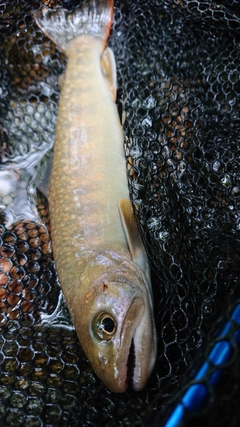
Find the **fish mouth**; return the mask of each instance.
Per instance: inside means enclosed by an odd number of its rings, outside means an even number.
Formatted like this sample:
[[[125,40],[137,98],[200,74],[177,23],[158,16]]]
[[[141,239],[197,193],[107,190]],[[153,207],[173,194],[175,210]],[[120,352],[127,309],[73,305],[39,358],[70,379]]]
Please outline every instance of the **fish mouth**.
[[[129,388],[139,392],[144,387],[152,371],[154,365],[156,354],[156,339],[154,325],[151,316],[149,316],[148,311],[141,298],[136,298],[129,308],[126,318],[128,321],[125,322],[125,333],[126,333],[129,319],[132,318],[132,325],[131,329],[132,333],[128,337],[125,343],[127,350],[125,354],[125,364],[123,359],[122,361],[124,366],[118,370],[122,373],[122,385],[125,390]]]
[[[143,356],[144,350],[142,347],[143,338],[142,333],[142,329],[143,329],[141,324],[144,317],[144,313],[145,309],[144,302],[141,298],[137,297],[132,302],[128,310],[125,318],[126,320],[124,323],[124,334],[126,333],[127,341],[125,343],[127,350],[125,354],[124,373],[125,379],[125,389],[129,388],[137,391],[142,388],[142,382],[146,383],[143,378],[144,374],[144,360]],[[131,332],[128,336],[127,329],[131,329]],[[131,328],[129,328],[129,322],[131,318]]]
[[[122,381],[122,386],[125,390],[129,388],[136,390],[138,387],[136,379],[137,375],[136,374],[138,370],[139,358],[138,340],[136,336],[141,317],[143,314],[144,308],[144,304],[141,298],[138,297],[133,299],[133,300],[128,308],[120,335],[121,337],[122,347],[126,348],[124,352],[124,357],[120,363],[119,370]],[[130,329],[130,335],[128,330]]]
[[[127,369],[126,384],[127,388],[129,388],[133,389],[134,387],[134,371],[136,364],[136,358],[134,342],[133,338],[132,337],[129,353],[127,363]]]

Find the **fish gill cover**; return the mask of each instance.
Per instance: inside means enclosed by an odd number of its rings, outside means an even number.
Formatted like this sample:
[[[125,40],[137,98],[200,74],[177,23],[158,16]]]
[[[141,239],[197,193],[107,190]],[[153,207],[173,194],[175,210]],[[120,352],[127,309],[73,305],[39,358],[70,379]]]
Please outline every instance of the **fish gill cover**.
[[[240,299],[240,245],[240,168],[239,67],[240,6],[238,1],[157,0],[115,2],[114,22],[109,42],[116,57],[118,77],[118,105],[123,124],[130,194],[134,204],[142,237],[151,263],[158,344],[158,355],[155,369],[145,389],[139,393],[129,391],[121,396],[110,393],[93,372],[81,349],[60,294],[51,247],[47,200],[35,190],[36,184],[44,174],[52,151],[60,88],[58,78],[65,70],[66,58],[35,24],[32,13],[44,5],[52,8],[63,6],[69,10],[78,5],[78,1],[22,1],[0,2],[0,139],[1,143],[0,310],[1,333],[0,340],[0,424],[4,426],[92,426],[165,425],[173,410],[196,380],[200,368],[208,360],[209,369],[200,381],[206,390],[202,404],[184,408],[180,425],[239,426],[240,371],[238,342],[232,313]],[[224,336],[231,354],[221,365],[221,370],[213,363],[212,350],[219,341],[219,334],[228,320],[230,327]],[[51,314],[59,304],[59,317],[50,325],[44,322],[44,316]],[[30,215],[37,204],[39,214]],[[218,381],[211,380],[214,373],[218,374]]]

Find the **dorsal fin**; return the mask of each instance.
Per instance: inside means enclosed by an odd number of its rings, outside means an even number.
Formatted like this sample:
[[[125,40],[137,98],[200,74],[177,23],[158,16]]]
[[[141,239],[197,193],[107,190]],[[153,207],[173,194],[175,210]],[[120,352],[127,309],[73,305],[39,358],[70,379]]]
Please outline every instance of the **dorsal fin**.
[[[149,264],[148,263],[147,257],[143,243],[141,239],[140,235],[134,215],[131,202],[127,199],[121,199],[119,203],[119,210],[122,226],[127,243],[131,254],[134,261],[142,270],[145,274],[148,280],[150,280]]]

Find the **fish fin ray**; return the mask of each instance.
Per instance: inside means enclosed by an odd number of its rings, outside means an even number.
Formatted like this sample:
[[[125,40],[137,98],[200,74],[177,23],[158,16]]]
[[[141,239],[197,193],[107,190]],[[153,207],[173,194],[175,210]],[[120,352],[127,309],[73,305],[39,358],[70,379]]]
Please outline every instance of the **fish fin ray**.
[[[149,266],[147,257],[143,243],[141,239],[140,235],[134,215],[131,202],[127,199],[121,199],[119,203],[119,210],[121,222],[125,237],[131,254],[134,261],[142,270],[145,274],[149,281],[150,275]]]
[[[113,98],[114,102],[116,102],[117,92],[117,81],[116,68],[116,64],[114,54],[111,48],[107,47],[104,51],[102,57],[101,65],[103,74],[106,80]]]
[[[47,198],[48,198],[50,182],[50,178],[51,174],[53,159],[53,152],[49,153],[51,154],[45,156],[44,167],[44,173],[37,185],[37,189]]]
[[[108,38],[112,22],[113,10],[113,0],[90,0],[83,4],[80,8],[76,8],[72,13],[62,8],[56,8],[55,11],[45,7],[40,11],[34,12],[35,21],[42,30],[59,48],[59,49],[65,53],[69,42],[75,38],[82,35],[88,35],[102,40],[104,47]]]
[[[65,73],[63,73],[59,75],[58,80],[58,84],[62,90],[64,80],[65,78]]]

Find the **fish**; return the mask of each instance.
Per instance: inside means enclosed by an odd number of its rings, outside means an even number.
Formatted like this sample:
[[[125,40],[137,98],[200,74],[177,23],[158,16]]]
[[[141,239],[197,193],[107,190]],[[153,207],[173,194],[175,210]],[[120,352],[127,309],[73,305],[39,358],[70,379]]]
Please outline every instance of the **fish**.
[[[110,48],[106,46],[113,18],[113,0],[90,0],[70,13],[61,7],[55,10],[45,8],[35,13],[35,21],[41,29],[67,56],[67,67],[61,89],[56,127],[53,161],[50,181],[49,200],[52,240],[54,257],[60,283],[81,345],[95,372],[109,390],[116,393],[123,393],[129,388],[139,391],[145,386],[154,366],[156,358],[156,330],[153,311],[153,300],[149,264],[130,201],[123,144],[123,134],[116,103],[116,67],[114,55]]]

